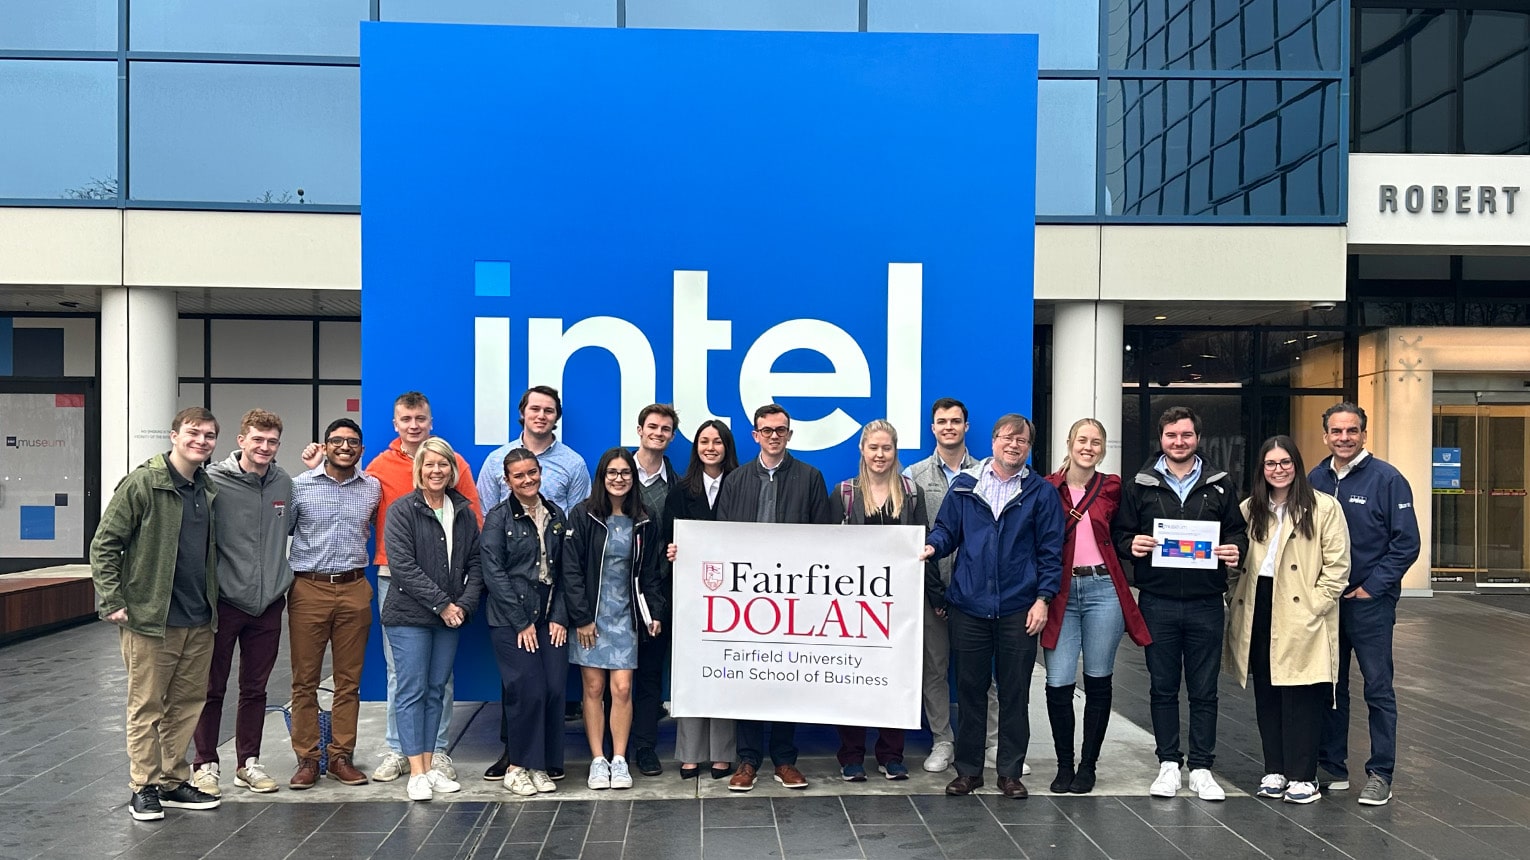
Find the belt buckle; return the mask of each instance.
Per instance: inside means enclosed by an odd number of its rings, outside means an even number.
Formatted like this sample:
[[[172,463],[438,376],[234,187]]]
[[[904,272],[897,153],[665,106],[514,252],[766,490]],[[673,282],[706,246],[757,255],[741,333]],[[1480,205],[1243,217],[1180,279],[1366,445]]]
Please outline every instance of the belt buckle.
[[[329,582],[331,584],[338,584],[341,582],[340,578],[348,575],[350,571],[328,574]]]

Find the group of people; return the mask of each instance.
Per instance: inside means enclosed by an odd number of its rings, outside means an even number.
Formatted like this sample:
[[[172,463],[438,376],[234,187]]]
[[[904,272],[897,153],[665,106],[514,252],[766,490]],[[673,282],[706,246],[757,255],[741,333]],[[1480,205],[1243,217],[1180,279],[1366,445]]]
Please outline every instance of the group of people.
[[[817,468],[790,455],[791,415],[776,403],[755,410],[751,432],[760,454],[742,465],[732,431],[719,419],[700,424],[683,473],[665,455],[680,423],[673,406],[652,403],[637,416],[638,449],[612,447],[597,460],[593,483],[584,459],[555,436],[563,405],[556,389],[534,385],[519,400],[520,436],[490,454],[477,474],[433,429],[429,400],[413,391],[393,403],[394,440],[364,467],[361,427],[342,417],[301,452],[306,471],[292,478],[276,462],[282,419],[259,408],[243,415],[232,455],[212,464],[220,424],[206,408],[183,409],[172,421],[169,452],[145,462],[118,485],[90,547],[101,617],[122,627],[132,817],[162,819],[164,808],[215,809],[222,793],[217,737],[234,651],[240,653],[234,785],[261,793],[279,789],[259,759],[267,689],[286,611],[292,668],[291,741],[297,764],[288,788],[311,789],[323,775],[349,786],[370,781],[355,765],[360,676],[373,614],[367,567],[374,563],[387,669],[387,750],[370,780],[404,780],[410,800],[461,790],[449,751],[453,665],[463,624],[483,612],[500,672],[502,756],[483,773],[520,797],[553,791],[565,772],[563,727],[569,666],[577,666],[592,789],[631,787],[633,774],[662,775],[657,749],[669,640],[671,536],[676,519],[926,527],[923,706],[933,740],[924,770],[957,772],[946,793],[970,795],[993,768],[1004,796],[1026,797],[1029,684],[1039,648],[1045,663],[1047,711],[1058,762],[1053,792],[1091,792],[1111,710],[1114,659],[1123,634],[1146,649],[1159,768],[1149,793],[1169,797],[1180,791],[1179,692],[1182,677],[1190,695],[1190,788],[1208,801],[1224,796],[1212,775],[1218,660],[1241,682],[1252,673],[1267,773],[1257,793],[1301,803],[1317,799],[1316,766],[1346,782],[1350,654],[1362,667],[1373,743],[1361,803],[1386,803],[1393,770],[1396,710],[1391,688],[1391,633],[1401,576],[1419,551],[1408,486],[1396,470],[1365,452],[1364,410],[1340,403],[1323,416],[1331,456],[1306,476],[1300,453],[1284,435],[1265,442],[1252,494],[1239,505],[1228,475],[1199,457],[1200,419],[1188,408],[1169,409],[1160,420],[1161,453],[1129,481],[1097,471],[1106,449],[1106,429],[1092,418],[1073,424],[1059,470],[1043,476],[1028,466],[1036,428],[1021,414],[1002,415],[992,429],[992,456],[978,459],[967,449],[968,413],[961,401],[942,397],[930,409],[935,452],[904,470],[899,462],[897,429],[881,419],[862,428],[859,471],[830,488]],[[792,722],[678,718],[675,753],[681,778],[728,778],[731,791],[752,790],[768,752],[775,782],[805,789]],[[1154,519],[1216,521],[1215,567],[1164,567]],[[866,781],[867,727],[838,726],[840,778]],[[903,730],[877,728],[875,768],[890,781],[908,778]],[[321,750],[317,693],[327,649],[333,668],[332,738]],[[958,724],[951,729],[949,668],[954,658]],[[1082,665],[1083,731],[1074,717]]]

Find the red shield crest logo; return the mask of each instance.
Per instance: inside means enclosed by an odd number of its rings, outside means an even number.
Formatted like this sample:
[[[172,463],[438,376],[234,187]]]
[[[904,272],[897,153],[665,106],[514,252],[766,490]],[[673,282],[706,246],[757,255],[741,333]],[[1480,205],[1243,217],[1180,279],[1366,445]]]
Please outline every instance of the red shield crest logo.
[[[723,569],[723,564],[719,562],[703,562],[702,569],[703,583],[708,590],[715,591],[722,585],[724,576]]]

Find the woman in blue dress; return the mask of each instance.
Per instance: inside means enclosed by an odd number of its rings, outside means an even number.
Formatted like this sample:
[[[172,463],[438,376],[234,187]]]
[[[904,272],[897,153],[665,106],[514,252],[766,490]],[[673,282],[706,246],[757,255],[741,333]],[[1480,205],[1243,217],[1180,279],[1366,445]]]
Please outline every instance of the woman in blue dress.
[[[599,460],[590,497],[574,507],[568,518],[562,561],[568,619],[576,634],[570,645],[569,662],[581,666],[584,723],[592,759],[587,785],[592,789],[631,788],[632,780],[625,756],[632,720],[632,681],[639,637],[658,635],[665,610],[659,518],[646,510],[635,487],[637,466],[630,452],[621,447],[609,449]],[[611,692],[610,727],[613,757],[608,761],[604,756],[605,717],[604,700],[608,684]]]

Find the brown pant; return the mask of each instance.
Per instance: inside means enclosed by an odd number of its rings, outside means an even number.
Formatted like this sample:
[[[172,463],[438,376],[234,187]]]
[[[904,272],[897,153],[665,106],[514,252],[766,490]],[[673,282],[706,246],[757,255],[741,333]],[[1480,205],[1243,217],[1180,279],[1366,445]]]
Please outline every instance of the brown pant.
[[[205,701],[214,637],[211,624],[190,628],[167,627],[163,639],[142,635],[123,627],[120,631],[120,647],[127,673],[126,737],[131,789],[135,792],[150,784],[173,788],[190,779],[191,767],[186,754]]]
[[[331,741],[328,755],[353,755],[356,744],[359,709],[359,685],[371,624],[372,589],[366,578],[339,585],[297,577],[288,596],[289,643],[293,681],[291,740],[297,759],[320,757],[317,689],[320,682],[326,645],[331,647],[334,688]]]

